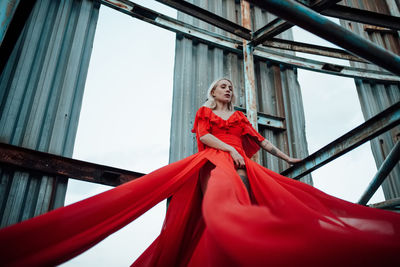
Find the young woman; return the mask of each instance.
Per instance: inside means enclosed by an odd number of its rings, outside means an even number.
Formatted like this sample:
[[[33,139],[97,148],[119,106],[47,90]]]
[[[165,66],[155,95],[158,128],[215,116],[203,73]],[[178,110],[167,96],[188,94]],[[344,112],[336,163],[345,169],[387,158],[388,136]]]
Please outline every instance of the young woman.
[[[308,185],[280,175],[250,160],[251,156],[261,147],[290,163],[300,161],[284,154],[253,129],[244,114],[233,110],[232,104],[234,97],[232,81],[221,79],[211,85],[208,95],[208,101],[197,112],[193,128],[198,142],[198,153],[159,169],[141,178],[90,198],[10,227],[0,230],[0,261],[2,266],[30,266],[55,265],[63,262],[86,250],[133,220],[165,198],[172,197],[160,235],[133,265],[138,266],[400,266],[398,254],[400,247],[400,214],[369,208],[341,200],[326,194]]]

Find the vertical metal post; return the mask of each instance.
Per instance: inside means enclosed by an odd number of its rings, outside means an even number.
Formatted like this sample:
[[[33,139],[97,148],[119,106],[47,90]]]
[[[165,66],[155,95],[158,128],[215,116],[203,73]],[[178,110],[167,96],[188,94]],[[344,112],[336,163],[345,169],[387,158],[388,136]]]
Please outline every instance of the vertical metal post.
[[[247,40],[243,39],[243,56],[244,76],[245,88],[246,106],[246,110],[247,116],[254,129],[258,130],[257,119],[257,106],[256,99],[255,80],[255,76],[253,54],[253,46],[248,44],[250,43]],[[251,21],[250,6],[249,1],[241,0],[241,16],[242,26],[251,30]],[[253,161],[259,162],[259,155],[258,153],[253,156]]]

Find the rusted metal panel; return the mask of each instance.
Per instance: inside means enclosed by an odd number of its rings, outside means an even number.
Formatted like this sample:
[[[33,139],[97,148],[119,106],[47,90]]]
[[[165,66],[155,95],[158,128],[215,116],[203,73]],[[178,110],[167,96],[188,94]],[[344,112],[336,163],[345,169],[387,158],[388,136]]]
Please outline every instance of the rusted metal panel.
[[[400,102],[400,88],[399,84],[388,84],[380,82],[374,82],[361,79],[355,79],[355,82],[360,103],[363,114],[366,120],[372,117],[395,103]],[[361,36],[397,54],[400,54],[400,44],[398,32],[380,31],[373,31],[364,24],[341,20],[341,25]],[[381,135],[370,142],[371,148],[377,168],[381,166],[384,160],[400,138],[400,127],[398,126],[386,133]],[[350,7],[400,17],[399,6],[399,2],[390,0],[386,1],[376,1],[360,0],[356,1],[350,0],[344,0],[343,4]],[[382,188],[386,199],[390,199],[400,197],[400,166],[396,165],[382,185]],[[382,70],[377,66],[354,62],[350,62],[351,66],[365,68],[373,70]]]
[[[311,155],[306,158],[301,162],[282,172],[281,174],[292,178],[297,179],[328,163],[338,157],[348,152],[362,144],[376,137],[400,124],[400,101],[389,108],[376,115],[362,124]]]
[[[117,186],[145,175],[142,173],[135,172],[88,162],[60,156],[30,149],[14,146],[8,144],[0,143],[0,163],[4,166],[8,166],[9,169],[15,170],[26,171],[39,177],[43,175],[54,176],[69,178],[111,186]]]
[[[255,0],[250,1],[269,11],[287,20],[292,22],[301,27],[353,53],[378,65],[395,74],[400,75],[400,57],[376,44],[368,41],[365,39],[338,25],[314,11],[304,6],[293,0],[267,0],[265,1]]]
[[[0,142],[70,157],[72,154],[83,94],[84,87],[92,46],[99,8],[99,3],[88,0],[61,1],[38,0],[14,49],[0,77],[0,115]],[[0,200],[1,226],[9,225],[63,205],[67,184],[67,178],[32,175],[18,171],[12,172],[4,170],[0,191],[5,193]]]
[[[399,140],[384,161],[370,183],[358,202],[358,204],[365,205],[367,204],[370,199],[374,194],[379,187],[384,181],[392,170],[396,164],[398,164],[400,157],[400,142]]]

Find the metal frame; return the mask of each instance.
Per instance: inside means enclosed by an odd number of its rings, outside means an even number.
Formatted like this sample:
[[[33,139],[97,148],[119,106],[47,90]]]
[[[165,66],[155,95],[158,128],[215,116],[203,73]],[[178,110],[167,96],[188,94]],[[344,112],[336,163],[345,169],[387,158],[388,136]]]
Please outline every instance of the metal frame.
[[[384,27],[395,30],[400,30],[400,18],[398,17],[382,14],[365,10],[358,9],[337,4],[330,7],[322,11],[321,14],[337,18],[356,22]]]
[[[400,157],[400,141],[398,141],[386,158],[379,169],[374,177],[368,186],[368,187],[358,202],[358,203],[362,205],[366,205],[370,199],[394,167],[399,161]]]
[[[338,157],[348,152],[364,143],[385,132],[400,124],[400,101],[392,106],[378,114],[344,135],[307,157],[297,164],[282,172],[281,174],[290,177],[294,179],[298,179],[316,169],[328,163]]]
[[[138,178],[146,174],[121,169],[83,161],[73,159],[52,154],[25,148],[2,143],[0,143],[0,163],[7,168],[19,169],[25,171],[33,173],[46,174],[52,176],[59,176],[67,178],[73,178],[79,180],[113,186],[117,186]]]
[[[257,112],[254,102],[254,58],[275,62],[293,68],[301,68],[335,75],[394,83],[400,83],[400,57],[386,50],[329,21],[318,13],[350,20],[389,28],[389,30],[400,30],[400,18],[337,5],[338,0],[328,0],[300,1],[308,7],[291,0],[241,0],[242,18],[242,25],[237,24],[206,10],[182,0],[156,0],[162,3],[202,20],[243,39],[241,41],[208,31],[169,17],[127,0],[97,0],[102,4],[139,19],[174,32],[189,38],[193,38],[244,56],[246,98],[248,103],[246,111],[255,125],[281,131],[285,130],[284,119]],[[15,167],[31,171],[67,177],[72,177],[82,180],[110,185],[118,185],[141,176],[142,174],[66,158],[4,144],[0,144],[0,161],[3,165]],[[298,164],[281,173],[297,179],[382,133],[392,128],[400,123],[400,103],[397,103],[308,157]],[[369,61],[396,74],[380,71],[372,71],[367,69],[347,67],[285,54],[263,47],[255,47],[260,44],[279,49],[309,53],[361,62]],[[340,49],[329,48],[273,38],[295,24],[350,51],[352,54]],[[280,17],[253,33],[250,29],[250,2]],[[387,170],[386,165],[376,174],[381,178],[386,175],[383,169]],[[387,160],[398,161],[398,152],[396,157],[390,155]],[[366,204],[366,200],[360,201],[361,204]],[[2,41],[2,52],[5,46]],[[383,204],[375,207],[387,206]]]

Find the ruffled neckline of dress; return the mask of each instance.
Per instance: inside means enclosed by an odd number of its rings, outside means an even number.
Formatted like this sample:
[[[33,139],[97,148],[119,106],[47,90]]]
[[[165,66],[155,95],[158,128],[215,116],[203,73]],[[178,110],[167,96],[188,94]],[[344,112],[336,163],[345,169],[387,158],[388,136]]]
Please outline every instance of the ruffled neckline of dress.
[[[204,106],[203,105],[200,109],[200,113],[199,115],[204,118],[208,118],[210,122],[218,127],[223,128],[227,128],[233,125],[235,125],[239,124],[243,121],[246,121],[241,112],[237,110],[232,113],[229,118],[225,120],[216,114],[215,114],[211,108]]]

